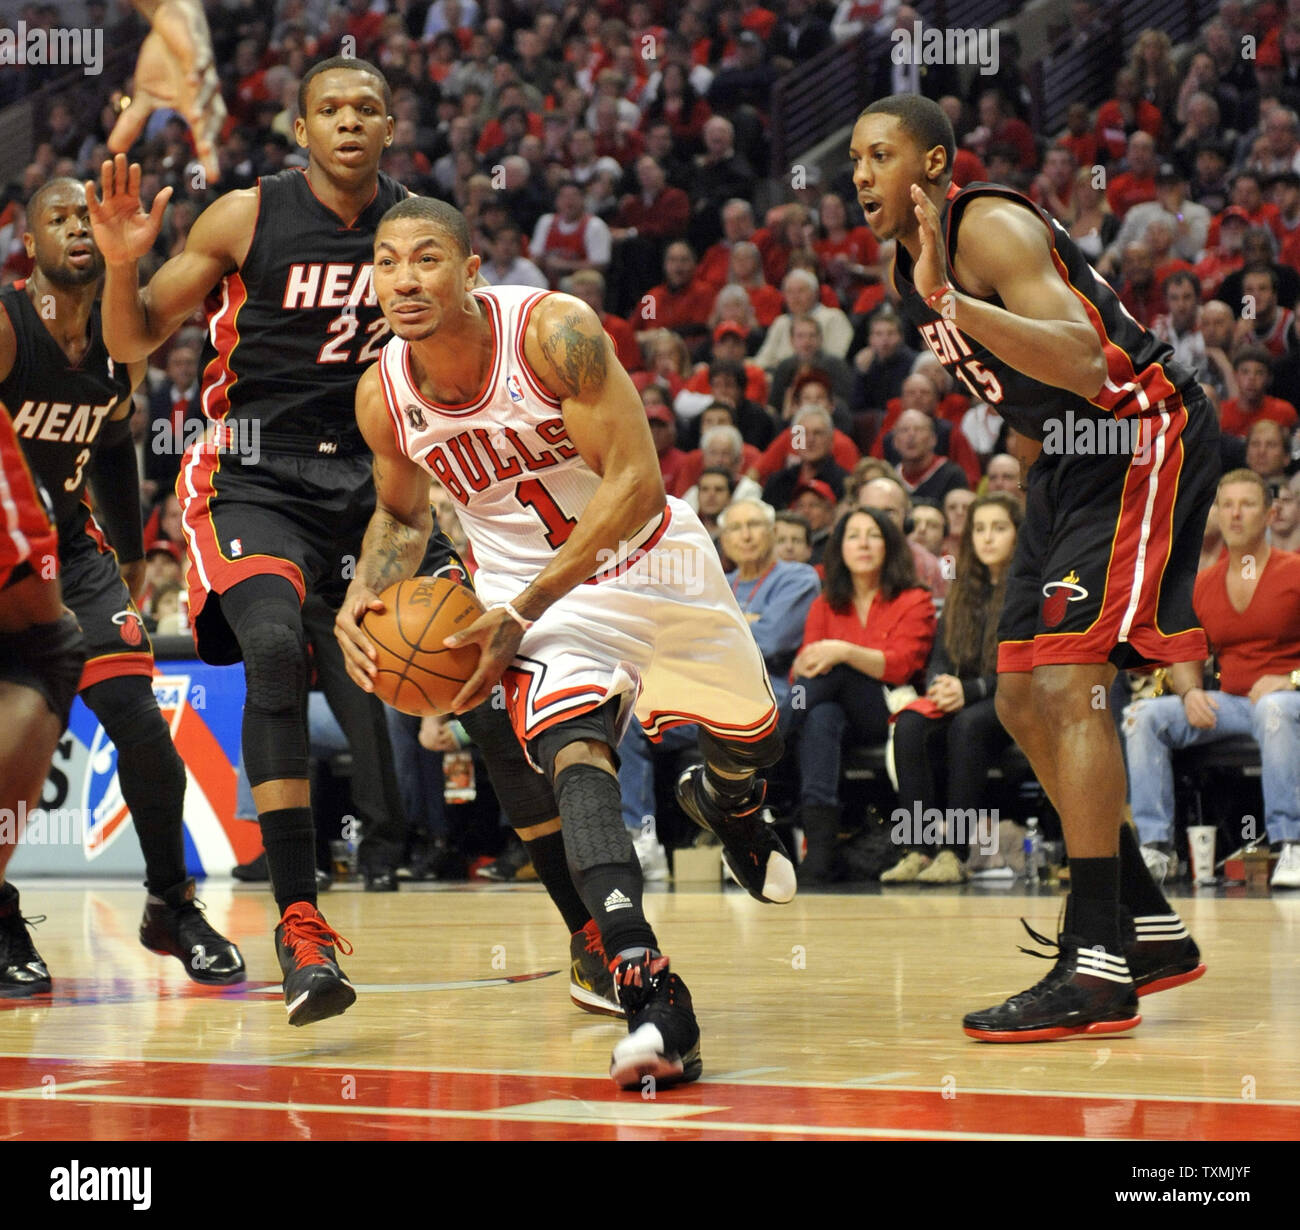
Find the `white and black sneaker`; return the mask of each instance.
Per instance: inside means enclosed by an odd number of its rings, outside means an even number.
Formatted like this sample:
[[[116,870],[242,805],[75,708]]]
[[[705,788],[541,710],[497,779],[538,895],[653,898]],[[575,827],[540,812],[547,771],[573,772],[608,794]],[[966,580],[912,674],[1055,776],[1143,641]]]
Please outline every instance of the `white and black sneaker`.
[[[648,949],[635,958],[623,958],[612,969],[615,990],[628,1019],[629,1034],[614,1047],[609,1075],[624,1090],[644,1090],[648,1079],[660,1088],[696,1080],[701,1076],[700,1035],[689,992],[683,981],[671,971],[669,959]]]
[[[42,958],[33,945],[28,929],[28,925],[45,921],[42,915],[28,920],[21,915],[18,890],[10,883],[0,884],[0,998],[20,998],[51,992],[52,986],[50,974]]]

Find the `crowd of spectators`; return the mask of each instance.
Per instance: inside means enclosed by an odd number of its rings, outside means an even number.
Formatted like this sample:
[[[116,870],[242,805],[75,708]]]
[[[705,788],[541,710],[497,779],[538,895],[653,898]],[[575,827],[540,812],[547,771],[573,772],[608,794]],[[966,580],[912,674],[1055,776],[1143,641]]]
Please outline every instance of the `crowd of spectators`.
[[[1157,29],[1140,32],[1100,105],[1071,104],[1060,132],[1035,132],[1016,39],[1004,36],[1000,68],[992,76],[890,61],[887,34],[919,19],[899,0],[815,4],[808,0],[635,0],[631,3],[524,0],[280,0],[207,6],[228,109],[218,187],[196,178],[185,124],[165,111],[154,115],[138,148],[145,207],[165,184],[175,192],[145,277],[181,248],[195,217],[216,194],[306,162],[292,137],[299,79],[314,60],[343,52],[379,63],[392,86],[396,131],[382,168],[415,191],[449,199],[466,213],[487,281],[569,291],[596,309],[643,399],[667,490],[697,508],[739,590],[758,579],[751,555],[819,577],[823,595],[781,610],[772,674],[825,682],[849,672],[894,686],[915,683],[942,715],[919,733],[913,717],[898,726],[933,750],[946,731],[947,769],[899,791],[968,807],[977,776],[961,749],[995,741],[952,736],[991,714],[986,646],[973,629],[995,623],[1000,565],[980,552],[980,526],[1019,523],[1017,441],[980,390],[956,383],[900,315],[888,272],[893,252],[865,227],[846,173],[807,168],[800,182],[771,176],[770,97],[776,78],[869,28],[881,38],[869,69],[877,94],[912,88],[938,100],[957,132],[956,183],[987,179],[1023,191],[1062,226],[1113,285],[1127,311],[1169,343],[1202,383],[1222,418],[1224,466],[1257,473],[1270,493],[1275,547],[1300,546],[1295,475],[1300,354],[1300,0],[1225,1],[1219,16],[1180,48]],[[199,315],[156,355],[135,417],[152,574],[147,613],[161,627],[185,626],[176,586],[185,548],[174,528],[176,450],[155,446],[203,429],[197,395],[207,343]],[[22,202],[49,175],[92,176],[122,97],[117,90],[86,107],[57,96],[44,109],[31,162],[0,213],[0,279],[25,275]],[[852,598],[871,571],[858,558],[882,552],[873,583],[889,609],[901,602],[918,620],[905,662],[896,632],[832,659],[852,622]],[[1101,5],[1078,0],[1056,50],[1101,46],[1110,35]],[[86,5],[122,47],[144,32],[122,5]],[[840,706],[867,742],[884,739],[887,714],[853,700]],[[824,837],[837,789],[809,782],[801,797]],[[793,729],[836,725],[814,708],[789,718]],[[28,23],[51,22],[51,5],[24,8]],[[963,615],[932,624],[946,597]],[[879,634],[882,612],[874,606],[861,629]],[[937,851],[911,850],[917,875]]]

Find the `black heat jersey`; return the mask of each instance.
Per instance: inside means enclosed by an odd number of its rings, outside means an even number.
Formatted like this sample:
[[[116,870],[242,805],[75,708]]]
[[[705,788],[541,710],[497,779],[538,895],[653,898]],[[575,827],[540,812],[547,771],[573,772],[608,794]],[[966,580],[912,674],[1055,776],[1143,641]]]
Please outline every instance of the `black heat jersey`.
[[[304,171],[293,169],[260,179],[256,230],[242,267],[222,279],[219,307],[209,313],[209,338],[204,357],[200,397],[204,413],[212,420],[257,420],[263,433],[300,438],[304,443],[330,437],[364,450],[355,419],[355,389],[362,372],[376,360],[390,332],[378,306],[371,279],[374,230],[386,211],[409,194],[403,186],[381,172],[374,198],[348,225],[316,198]]]
[[[49,493],[58,527],[68,526],[81,503],[86,481],[86,470],[97,441],[114,407],[131,393],[129,367],[115,364],[103,344],[99,304],[93,307],[89,323],[91,343],[80,363],[72,365],[44,323],[21,283],[0,292],[0,303],[10,319],[16,339],[16,356],[10,376],[0,384],[0,399],[8,409],[15,429],[31,468]]]
[[[950,187],[939,216],[945,243],[950,282],[959,292],[968,293],[953,274],[961,212],[970,200],[983,195],[1001,196],[1030,208],[1046,227],[1056,271],[1081,301],[1103,345],[1107,366],[1107,381],[1092,402],[1072,392],[1032,379],[1004,362],[926,305],[911,281],[913,257],[899,244],[892,275],[906,314],[917,325],[926,344],[945,367],[966,385],[976,399],[990,404],[1018,433],[1042,441],[1050,419],[1064,421],[1068,410],[1076,421],[1085,417],[1108,419],[1155,413],[1161,401],[1196,385],[1193,374],[1173,361],[1173,349],[1144,328],[1128,313],[1107,281],[1095,272],[1065,229],[1023,195],[998,185],[975,182],[963,188]],[[997,296],[985,301],[1004,307]]]

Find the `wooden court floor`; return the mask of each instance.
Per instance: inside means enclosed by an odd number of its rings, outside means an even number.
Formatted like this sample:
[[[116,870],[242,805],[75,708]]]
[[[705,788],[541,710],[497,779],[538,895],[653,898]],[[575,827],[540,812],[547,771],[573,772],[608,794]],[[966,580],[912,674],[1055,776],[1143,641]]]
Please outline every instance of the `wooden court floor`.
[[[48,916],[34,934],[57,982],[53,994],[38,1000],[0,1000],[0,1139],[836,1139],[1087,1138],[1203,1140],[1300,1138],[1300,893],[1234,897],[1204,889],[1177,902],[1205,954],[1210,973],[1195,984],[1142,999],[1144,1022],[1129,1035],[1022,1046],[979,1045],[959,1032],[961,1014],[1031,985],[1050,967],[1017,952],[1022,914],[1039,930],[1054,935],[1058,896],[1015,888],[900,889],[802,896],[788,907],[763,907],[735,889],[650,892],[647,905],[664,947],[692,990],[703,1033],[704,1080],[651,1097],[617,1091],[605,1074],[621,1023],[581,1013],[567,999],[567,934],[537,886],[423,886],[381,896],[342,886],[321,897],[326,916],[356,947],[343,964],[361,995],[344,1016],[298,1030],[287,1026],[270,937],[275,908],[264,888],[209,881],[200,891],[214,923],[243,944],[251,980],[231,992],[195,989],[175,961],[146,953],[135,939],[143,893],[131,884],[27,880],[15,874],[25,914]]]

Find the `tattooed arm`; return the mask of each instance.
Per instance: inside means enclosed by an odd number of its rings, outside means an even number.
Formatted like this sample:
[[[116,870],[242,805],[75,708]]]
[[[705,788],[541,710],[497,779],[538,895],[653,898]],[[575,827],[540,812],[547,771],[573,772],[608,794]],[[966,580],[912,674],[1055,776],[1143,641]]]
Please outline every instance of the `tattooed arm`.
[[[572,296],[552,293],[532,312],[524,342],[525,358],[560,404],[569,440],[602,481],[552,562],[510,603],[524,621],[536,618],[610,559],[641,526],[664,510],[666,498],[657,456],[643,405],[592,308]],[[452,703],[452,711],[460,714],[483,702],[513,659],[524,635],[521,626],[502,608],[494,608],[446,644],[478,643],[483,651],[478,668]]]
[[[665,493],[658,460],[643,404],[592,308],[569,295],[549,295],[532,315],[525,341],[525,357],[559,401],[569,439],[602,482],[551,562],[513,603],[523,617],[533,620],[559,598],[586,579],[646,522],[665,509]]]
[[[366,531],[354,576],[336,618],[335,630],[350,676],[366,691],[372,690],[374,649],[359,625],[366,611],[384,611],[379,595],[391,585],[414,576],[422,559],[433,526],[428,475],[398,448],[391,421],[385,409],[377,364],[368,369],[358,384],[356,407],[357,422],[373,455],[373,474],[376,491],[376,507]]]

